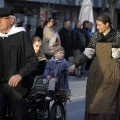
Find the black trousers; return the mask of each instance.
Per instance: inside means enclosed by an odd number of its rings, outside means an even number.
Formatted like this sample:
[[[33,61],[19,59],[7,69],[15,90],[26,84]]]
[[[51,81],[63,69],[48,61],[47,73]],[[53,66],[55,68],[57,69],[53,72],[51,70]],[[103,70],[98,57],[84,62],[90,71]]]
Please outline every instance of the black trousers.
[[[0,83],[0,120],[5,120],[6,111],[6,107],[7,107],[9,101],[9,103],[11,108],[12,116],[12,120],[26,120],[26,105],[24,100],[21,94],[17,92],[14,88],[9,86],[8,83]]]

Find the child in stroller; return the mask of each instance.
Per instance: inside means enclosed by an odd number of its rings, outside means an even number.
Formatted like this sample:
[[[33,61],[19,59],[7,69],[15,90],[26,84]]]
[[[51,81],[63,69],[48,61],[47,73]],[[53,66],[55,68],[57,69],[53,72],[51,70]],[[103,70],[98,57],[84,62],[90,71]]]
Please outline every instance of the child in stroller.
[[[53,57],[51,57],[51,58],[48,62],[45,69],[44,73],[44,77],[43,81],[44,85],[48,84],[48,92],[46,98],[44,99],[48,101],[52,100],[54,93],[56,84],[58,81],[59,78],[59,86],[56,86],[65,90],[68,90],[69,88],[67,76],[68,68],[69,68],[69,64],[64,57],[65,52],[63,47],[59,46],[56,47],[54,47],[52,51]]]

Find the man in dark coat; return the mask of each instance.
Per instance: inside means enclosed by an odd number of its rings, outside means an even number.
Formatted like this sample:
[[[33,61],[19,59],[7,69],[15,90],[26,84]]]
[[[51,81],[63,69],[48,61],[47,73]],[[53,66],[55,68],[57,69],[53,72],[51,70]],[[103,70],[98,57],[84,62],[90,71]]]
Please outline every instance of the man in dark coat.
[[[86,20],[84,21],[83,22],[83,26],[82,31],[84,32],[86,39],[86,47],[87,47],[90,41],[90,37],[91,37],[89,33],[89,26],[90,22]],[[88,60],[86,63],[86,68],[85,66],[86,71],[89,71],[90,66],[92,62],[92,59]]]
[[[16,18],[15,18],[13,9],[3,7],[5,8],[0,8],[0,73],[0,99],[0,120],[4,120],[7,103],[9,101],[13,118],[11,119],[16,120],[26,120],[26,107],[25,102],[23,98],[27,92],[28,85],[29,81],[27,76],[34,70],[35,70],[38,64],[36,56],[31,43],[27,36],[27,33],[26,33],[24,28],[22,27],[15,27],[15,22]]]
[[[77,50],[81,51],[79,52],[81,53],[76,56],[80,55],[85,49],[86,45],[86,39],[84,34],[82,30],[81,29],[81,25],[80,21],[76,21],[75,24],[75,26],[73,30],[72,31],[72,38],[73,48],[75,51]]]
[[[89,28],[89,21],[85,20],[83,23],[83,26],[82,31],[84,32],[86,39],[86,47],[87,47],[90,41]]]
[[[65,20],[64,22],[64,26],[60,29],[59,34],[61,42],[61,46],[65,49],[65,56],[66,60],[69,60],[67,59],[73,55],[72,39],[71,32],[70,28],[71,24],[70,20]]]
[[[73,30],[72,29],[72,34],[73,48],[73,55],[74,59],[78,57],[78,56],[82,54],[85,49],[86,45],[86,39],[84,34],[82,30],[81,29],[81,23],[79,20],[75,22],[75,26]],[[79,77],[80,76],[83,74],[85,74],[85,64],[83,64],[82,66],[81,64],[81,69],[79,72],[79,67],[76,72],[76,73]],[[81,72],[81,75],[80,74]]]
[[[35,35],[36,36],[38,36],[42,41],[43,39],[43,34],[44,24],[44,20],[40,20],[39,23],[39,25],[36,30]]]

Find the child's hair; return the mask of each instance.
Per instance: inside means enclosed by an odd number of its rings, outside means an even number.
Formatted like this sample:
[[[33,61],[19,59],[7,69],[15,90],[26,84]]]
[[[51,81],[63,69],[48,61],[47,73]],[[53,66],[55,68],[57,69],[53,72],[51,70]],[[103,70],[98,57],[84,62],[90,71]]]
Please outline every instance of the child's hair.
[[[42,40],[37,36],[33,36],[35,37],[32,37],[32,45],[36,42],[41,42],[42,44]],[[35,55],[40,56],[40,51]]]
[[[53,48],[52,51],[53,56],[54,55],[60,51],[65,51],[63,47],[61,46],[57,46]]]
[[[37,36],[34,36],[32,39],[32,44],[34,44],[36,42],[41,42],[42,44],[42,40]]]

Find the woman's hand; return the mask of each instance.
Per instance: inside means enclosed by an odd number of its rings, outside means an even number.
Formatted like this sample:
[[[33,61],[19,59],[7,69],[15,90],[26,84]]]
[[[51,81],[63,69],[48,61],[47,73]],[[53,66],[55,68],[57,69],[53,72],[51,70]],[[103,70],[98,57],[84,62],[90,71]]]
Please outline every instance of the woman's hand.
[[[69,67],[69,72],[73,73],[75,69],[75,65],[73,65]]]

